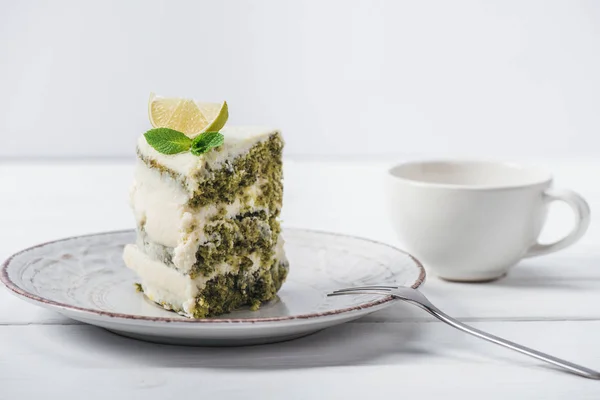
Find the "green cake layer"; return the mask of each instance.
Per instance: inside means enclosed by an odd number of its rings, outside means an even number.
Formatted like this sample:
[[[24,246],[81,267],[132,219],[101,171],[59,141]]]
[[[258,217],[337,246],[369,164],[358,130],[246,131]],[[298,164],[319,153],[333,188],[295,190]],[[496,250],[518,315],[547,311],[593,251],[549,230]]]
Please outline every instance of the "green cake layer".
[[[252,311],[260,308],[261,303],[269,301],[275,298],[277,293],[286,279],[289,269],[289,263],[276,261],[270,268],[259,270],[249,274],[241,270],[237,273],[229,273],[217,276],[209,280],[205,286],[195,298],[195,304],[193,318],[206,318],[225,314],[247,305]],[[172,304],[162,301],[155,301],[163,307],[185,315],[180,305]],[[136,291],[144,292],[143,284],[135,284]]]
[[[272,210],[281,208],[283,190],[282,179],[282,156],[283,142],[279,134],[275,134],[265,141],[253,146],[247,154],[237,157],[232,161],[228,161],[219,169],[213,170],[208,166],[202,170],[198,178],[200,183],[189,204],[195,207],[219,203],[232,203],[238,195],[242,194],[243,189],[259,181],[264,181],[261,187],[263,205]]]
[[[289,264],[276,261],[269,269],[257,271],[249,275],[241,271],[237,274],[231,274],[219,275],[209,281],[206,286],[196,298],[196,308],[194,312],[194,318],[203,318],[223,314],[244,306],[249,306],[253,310],[257,310],[261,303],[273,299],[287,277]]]
[[[280,134],[274,134],[268,139],[253,146],[248,153],[239,156],[232,160],[227,160],[217,169],[213,169],[207,164],[194,178],[200,183],[189,201],[190,207],[200,207],[205,205],[222,203],[229,204],[233,203],[237,197],[243,196],[243,190],[258,181],[264,181],[261,185],[262,196],[258,199],[261,206],[267,207],[271,210],[279,210],[282,204],[283,188],[282,156],[283,142]],[[162,165],[155,160],[142,154],[138,148],[137,157],[149,167],[169,176],[174,180],[187,188],[187,178]]]
[[[224,262],[234,265],[244,265],[247,257],[254,253],[258,253],[262,263],[268,263],[274,255],[273,249],[277,241],[280,230],[279,222],[274,216],[269,217],[265,211],[260,211],[239,215],[235,218],[224,220],[217,224],[207,226],[203,229],[210,241],[199,246],[196,256],[197,261],[192,270],[192,276],[201,275],[208,276],[214,271],[214,267]]]

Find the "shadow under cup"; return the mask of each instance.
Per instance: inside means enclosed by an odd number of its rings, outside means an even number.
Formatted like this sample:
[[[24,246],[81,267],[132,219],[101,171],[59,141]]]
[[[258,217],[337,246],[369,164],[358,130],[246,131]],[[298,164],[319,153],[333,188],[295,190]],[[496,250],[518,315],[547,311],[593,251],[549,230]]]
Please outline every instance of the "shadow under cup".
[[[589,224],[589,208],[583,198],[572,191],[552,189],[552,175],[542,169],[505,163],[465,161],[427,161],[402,164],[393,167],[389,170],[386,184],[388,205],[392,223],[404,247],[422,261],[429,270],[447,280],[475,282],[493,280],[506,274],[509,268],[523,258],[557,251],[574,243],[585,233]],[[538,238],[545,221],[549,202],[558,200],[563,201],[572,207],[576,218],[576,227],[564,238],[553,244],[539,244]]]

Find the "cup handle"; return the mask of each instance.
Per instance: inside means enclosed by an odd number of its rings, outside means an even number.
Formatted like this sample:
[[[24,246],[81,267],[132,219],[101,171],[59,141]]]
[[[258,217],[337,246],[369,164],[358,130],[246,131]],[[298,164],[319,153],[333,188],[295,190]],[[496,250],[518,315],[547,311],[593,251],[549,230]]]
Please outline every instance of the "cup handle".
[[[583,197],[573,191],[569,190],[555,189],[551,188],[544,191],[544,200],[547,204],[556,201],[562,201],[569,205],[575,214],[575,224],[570,233],[563,238],[553,243],[547,244],[535,243],[527,252],[524,257],[529,257],[547,254],[558,251],[570,246],[579,240],[586,232],[590,223],[590,209],[588,204]]]

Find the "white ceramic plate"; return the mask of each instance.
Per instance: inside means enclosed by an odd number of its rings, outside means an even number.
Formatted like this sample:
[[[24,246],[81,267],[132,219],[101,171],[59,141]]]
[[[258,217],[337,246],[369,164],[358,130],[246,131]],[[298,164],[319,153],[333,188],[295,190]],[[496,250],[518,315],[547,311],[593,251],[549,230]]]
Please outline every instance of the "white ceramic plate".
[[[197,345],[241,345],[267,343],[297,338],[334,325],[353,320],[388,306],[393,302],[393,298],[376,295],[366,295],[327,297],[327,293],[342,287],[385,283],[417,287],[424,282],[425,272],[421,264],[411,256],[391,246],[363,239],[336,234],[296,229],[285,229],[286,249],[290,263],[290,273],[276,300],[263,305],[259,311],[241,310],[220,317],[207,319],[189,319],[163,309],[148,300],[134,289],[135,274],[126,268],[121,258],[123,245],[134,242],[135,236],[133,231],[110,232],[70,238],[39,245],[17,253],[5,262],[0,277],[3,283],[14,293],[25,300],[56,311],[76,320],[105,328],[118,334],[139,339],[163,343]]]

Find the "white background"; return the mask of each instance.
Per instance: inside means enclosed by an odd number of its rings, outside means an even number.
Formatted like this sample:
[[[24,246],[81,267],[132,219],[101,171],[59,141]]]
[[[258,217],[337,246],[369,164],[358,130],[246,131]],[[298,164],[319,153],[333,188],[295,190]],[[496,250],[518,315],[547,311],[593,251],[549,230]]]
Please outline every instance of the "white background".
[[[0,157],[133,157],[135,138],[150,127],[145,110],[149,92],[193,97],[210,101],[228,100],[233,124],[261,124],[282,127],[288,143],[287,154],[299,156],[409,155],[501,157],[594,157],[600,150],[600,1],[423,1],[345,0],[295,1],[268,0],[248,1],[0,1]]]

